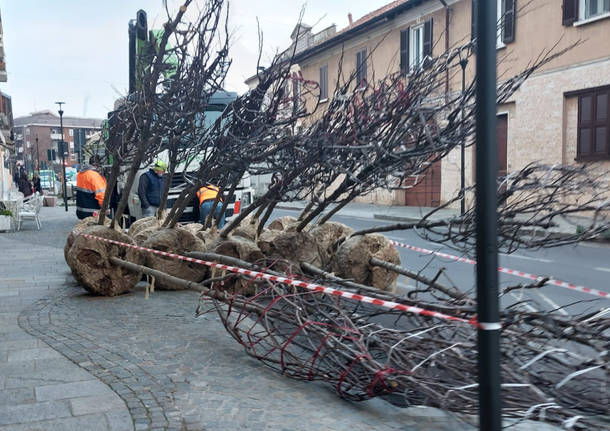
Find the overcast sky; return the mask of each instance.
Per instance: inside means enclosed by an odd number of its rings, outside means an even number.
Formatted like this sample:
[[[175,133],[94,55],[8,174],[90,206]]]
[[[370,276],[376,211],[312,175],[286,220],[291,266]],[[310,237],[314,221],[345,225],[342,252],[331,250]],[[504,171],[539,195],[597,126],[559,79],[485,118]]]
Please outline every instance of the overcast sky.
[[[65,101],[65,115],[103,118],[112,107],[115,99],[128,91],[128,44],[127,25],[139,9],[144,9],[148,15],[149,29],[154,22],[158,28],[163,16],[163,4],[161,0],[0,0],[0,7],[4,36],[4,49],[9,82],[0,83],[0,89],[12,97],[14,117],[22,116],[37,110],[49,109],[56,110],[55,101]],[[286,48],[290,42],[290,34],[297,20],[301,7],[305,5],[304,23],[314,26],[314,32],[334,23],[340,29],[348,25],[347,13],[351,12],[355,20],[391,0],[310,0],[306,2],[290,0],[231,0],[230,5],[230,26],[234,36],[231,52],[233,63],[226,81],[226,89],[243,93],[247,88],[243,81],[255,72],[258,43],[256,22],[257,16],[264,34],[264,59],[269,60],[275,50]]]

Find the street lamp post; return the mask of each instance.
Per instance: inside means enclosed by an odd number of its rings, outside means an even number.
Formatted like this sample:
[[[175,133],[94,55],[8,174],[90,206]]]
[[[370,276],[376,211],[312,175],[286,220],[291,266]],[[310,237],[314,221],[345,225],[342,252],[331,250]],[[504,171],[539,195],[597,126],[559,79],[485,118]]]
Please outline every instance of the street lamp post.
[[[64,151],[65,147],[64,143],[63,126],[63,114],[62,105],[66,102],[54,102],[59,105],[59,109],[58,112],[60,116],[60,135],[61,133],[60,149],[62,165],[63,197],[65,209],[66,213],[68,211],[67,194],[67,188],[65,166],[65,158]]]
[[[38,135],[37,133],[35,138],[36,146],[36,170],[40,171],[40,163],[39,148]]]
[[[496,101],[497,94],[496,57],[497,15],[496,2],[488,1],[477,1],[475,10],[477,31],[476,48],[476,194],[475,202],[476,216],[476,242],[477,318],[479,323],[478,336],[479,429],[487,431],[498,431],[502,430],[501,407],[500,334],[501,326],[500,322],[498,285],[497,212],[497,185],[498,165],[496,137]]]

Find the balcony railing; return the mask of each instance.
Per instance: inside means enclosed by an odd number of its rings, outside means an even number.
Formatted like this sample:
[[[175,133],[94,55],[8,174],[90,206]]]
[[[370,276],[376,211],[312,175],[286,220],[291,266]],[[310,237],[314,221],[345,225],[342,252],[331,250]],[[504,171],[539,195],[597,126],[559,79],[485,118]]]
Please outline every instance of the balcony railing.
[[[54,140],[61,140],[62,138],[62,137],[61,133],[51,133],[50,136],[51,139]]]

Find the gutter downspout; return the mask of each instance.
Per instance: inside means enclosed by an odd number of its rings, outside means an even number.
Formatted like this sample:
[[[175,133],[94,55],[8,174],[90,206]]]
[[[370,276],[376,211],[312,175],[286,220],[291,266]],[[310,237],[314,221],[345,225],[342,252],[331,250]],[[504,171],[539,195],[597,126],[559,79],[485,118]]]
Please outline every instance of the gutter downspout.
[[[446,0],[439,0],[443,6],[445,10],[445,53],[449,52],[449,35],[450,13],[451,9],[449,7]],[[449,70],[450,69],[446,68],[445,77],[445,98],[447,102],[449,91]]]

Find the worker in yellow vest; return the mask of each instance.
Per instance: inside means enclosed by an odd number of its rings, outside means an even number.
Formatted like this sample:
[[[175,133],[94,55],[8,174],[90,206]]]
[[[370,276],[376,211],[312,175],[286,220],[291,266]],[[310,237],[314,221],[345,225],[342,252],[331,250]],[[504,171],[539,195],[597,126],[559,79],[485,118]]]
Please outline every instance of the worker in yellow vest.
[[[219,191],[218,187],[207,183],[205,186],[201,187],[197,193],[197,196],[199,200],[200,220],[201,224],[205,224],[206,219],[210,213]],[[222,199],[221,197],[214,213],[214,218],[216,219],[222,208]],[[219,229],[223,227],[225,223],[225,214],[223,213],[218,224]]]

